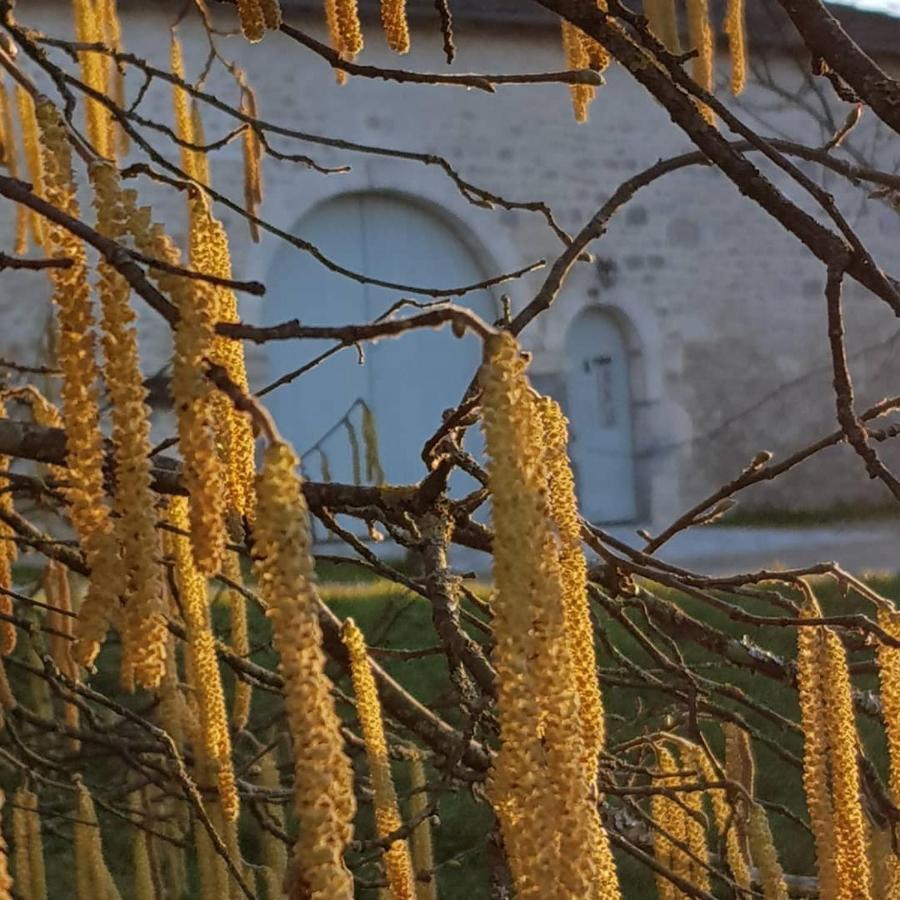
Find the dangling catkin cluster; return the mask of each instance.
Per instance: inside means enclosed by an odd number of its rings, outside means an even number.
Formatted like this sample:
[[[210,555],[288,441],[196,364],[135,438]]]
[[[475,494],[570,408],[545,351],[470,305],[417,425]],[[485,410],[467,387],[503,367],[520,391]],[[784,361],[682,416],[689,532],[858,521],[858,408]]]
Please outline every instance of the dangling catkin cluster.
[[[206,578],[196,567],[189,539],[180,534],[173,534],[171,541],[175,556],[175,575],[187,632],[187,648],[191,661],[191,683],[197,695],[201,737],[205,757],[215,770],[221,803],[226,817],[230,822],[237,818],[239,807],[239,801],[231,757],[231,743],[223,690],[212,630]],[[169,521],[177,530],[186,531],[189,523],[187,499],[183,497],[171,497],[169,505]]]
[[[686,829],[687,817],[685,809],[670,794],[676,787],[678,766],[674,754],[664,747],[656,747],[657,768],[656,785],[660,789],[651,796],[650,812],[655,826],[653,833],[654,856],[661,865],[674,874],[686,879],[690,878],[691,860],[687,855],[674,841],[685,843],[687,838]],[[662,873],[657,873],[656,880],[659,900],[673,900],[681,895],[672,882]]]
[[[766,814],[762,806],[754,804],[750,810],[748,826],[748,834],[751,856],[758,873],[758,880],[762,887],[765,900],[789,900],[789,896]]]
[[[889,786],[891,799],[896,806],[900,801],[900,648],[895,647],[879,642],[877,650],[882,715],[889,754]],[[900,640],[900,615],[893,609],[881,608],[878,613],[878,625],[891,637]],[[900,890],[900,862],[892,853],[887,864],[889,881],[895,891]]]
[[[217,430],[218,440],[226,470],[228,497],[233,512],[252,521],[254,515],[255,439],[250,420],[246,414],[237,410],[229,398],[219,391],[214,391],[211,398]],[[205,237],[198,247],[196,264],[202,271],[226,279],[232,279],[231,260],[228,238],[223,226],[207,209],[205,219],[196,224]],[[212,362],[224,368],[231,382],[247,394],[249,388],[242,342],[216,334],[209,356]],[[232,289],[215,285],[213,289],[216,307],[216,321],[234,323],[239,321],[237,297]]]
[[[120,900],[120,895],[104,857],[100,829],[92,797],[87,788],[79,781],[76,786],[76,797],[74,835],[75,878],[77,900]]]
[[[135,824],[132,829],[132,850],[133,894],[134,900],[156,900],[156,892],[154,887],[152,871],[148,845],[148,835],[143,827],[144,813],[140,792],[135,791],[128,795],[128,806]]]
[[[173,369],[171,388],[177,417],[179,444],[184,462],[183,478],[190,495],[190,521],[191,541],[196,564],[203,574],[210,575],[218,571],[225,547],[223,471],[215,441],[210,400],[211,388],[203,373],[204,360],[212,355],[214,340],[213,326],[217,309],[215,289],[207,283],[151,268],[150,273],[162,291],[171,298],[181,316],[175,330]],[[127,191],[123,194],[129,230],[139,251],[177,265],[181,255],[161,226],[152,222],[150,208],[136,206],[134,194]],[[208,218],[205,200],[194,193],[190,203],[197,204],[196,221],[205,222]],[[208,229],[190,237],[198,248],[208,247],[210,236]]]
[[[121,33],[121,26],[118,15],[117,0],[103,0],[102,22],[104,29],[104,39],[106,44],[110,49],[119,52],[123,49]],[[107,82],[110,92],[110,97],[120,109],[125,109],[126,100],[125,89],[125,76],[124,69],[111,54],[107,61],[108,69]],[[115,145],[114,150],[123,157],[128,151],[130,142],[128,133],[116,123],[115,131]]]
[[[406,0],[381,0],[380,9],[382,25],[388,45],[392,50],[400,54],[408,53],[410,46],[410,38],[406,10]]]
[[[561,26],[563,48],[567,67],[572,70],[586,69],[590,63],[586,47],[579,29],[564,19]],[[575,84],[570,86],[570,90],[575,120],[579,123],[585,123],[588,118],[588,108],[595,95],[595,89],[592,85],[584,84]]]
[[[16,894],[26,900],[47,900],[47,891],[40,815],[38,809],[38,798],[33,792],[23,787],[18,790],[14,797],[13,830]]]
[[[727,800],[725,788],[710,788],[706,793],[711,805],[718,841],[725,847],[725,860],[733,880],[742,888],[749,889],[751,882],[748,860],[741,842],[736,824],[738,812]],[[683,759],[702,776],[703,780],[709,783],[718,782],[722,780],[713,767],[703,748],[693,744],[682,752]]]
[[[816,846],[820,888],[823,897],[846,898],[869,895],[870,875],[865,849],[865,825],[860,800],[860,784],[857,760],[857,736],[846,654],[838,636],[830,629],[820,626],[801,626],[798,631],[797,680],[804,736],[804,785]],[[809,586],[801,583],[806,600],[801,610],[802,618],[818,618],[822,614]]]
[[[13,588],[12,565],[18,555],[17,545],[14,539],[16,531],[0,518],[0,588],[8,591]],[[11,622],[0,619],[0,658],[7,656],[15,649],[17,638],[16,626]],[[13,513],[13,496],[10,482],[0,475],[0,512]],[[10,616],[13,612],[12,598],[8,594],[0,593],[0,612]],[[0,473],[8,471],[12,463],[11,457],[0,454]],[[0,394],[0,419],[7,416],[4,398]]]
[[[500,747],[489,778],[488,793],[500,823],[517,894],[523,900],[535,897],[618,897],[618,885],[607,836],[600,823],[594,787],[597,768],[586,765],[577,686],[566,632],[559,542],[548,501],[543,428],[536,401],[524,375],[525,365],[515,339],[505,332],[487,339],[481,375],[483,416],[494,534],[494,647],[492,658],[499,679],[497,705],[500,728]]]
[[[198,135],[198,125],[199,111],[194,116],[190,96],[186,90],[178,84],[172,84],[172,99],[175,124],[175,133],[181,143],[179,144],[181,167],[188,177],[203,184],[209,184],[206,154],[187,145],[202,145],[204,141],[202,133]],[[170,45],[170,67],[173,75],[184,81],[185,75],[181,42],[173,30]]]
[[[709,17],[708,0],[686,0],[689,40],[691,47],[698,52],[692,63],[692,76],[696,83],[707,91],[712,92],[714,88],[714,61],[715,51],[714,36]],[[714,124],[714,116],[711,110],[701,103],[699,107],[704,117],[710,124]]]
[[[260,833],[261,856],[264,867],[263,877],[268,897],[280,897],[283,892],[282,888],[287,870],[287,855],[284,843],[264,827]],[[259,784],[267,789],[276,790],[282,788],[275,753],[270,751],[259,760],[260,773]],[[284,811],[278,802],[270,802],[265,805],[264,813],[277,829],[284,830]]]
[[[0,830],[0,900],[12,900],[13,881],[9,872],[8,847],[1,827]],[[0,811],[5,804],[5,794],[0,790]]]
[[[416,900],[438,900],[437,875],[435,868],[430,817],[425,817],[415,826],[410,836],[410,845],[416,884]],[[415,750],[410,762],[410,790],[409,811],[411,819],[421,817],[429,807],[428,796],[426,790],[426,777],[423,758],[420,751]]]
[[[647,18],[651,30],[662,43],[670,53],[677,54],[681,51],[678,29],[675,0],[645,0],[643,7],[644,14]]]
[[[39,131],[35,111],[34,97],[18,82],[15,89],[17,110],[21,127],[25,160],[28,173],[34,193],[43,198],[45,195],[44,190],[43,167],[41,156]],[[45,242],[43,218],[35,211],[30,211],[28,221],[34,243],[39,246],[43,246]]]
[[[252,217],[257,217],[262,200],[262,146],[259,135],[255,129],[248,124],[244,128],[242,139],[244,174],[244,201],[245,211]],[[242,84],[240,112],[256,120],[258,113],[255,92],[248,86]],[[254,218],[247,218],[251,239],[257,244],[260,239],[260,229]]]
[[[47,222],[48,248],[52,254],[74,261],[68,269],[49,269],[57,315],[58,337],[58,364],[62,372],[62,419],[66,434],[69,472],[65,492],[71,521],[81,542],[91,573],[89,590],[78,614],[76,658],[82,665],[91,665],[107,632],[111,620],[117,616],[118,599],[125,585],[103,483],[103,439],[100,431],[97,392],[98,369],[95,353],[94,325],[84,243],[65,229]],[[55,206],[77,219],[79,214],[71,162],[71,152],[64,125],[56,108],[47,100],[37,103],[36,115],[40,128],[46,198]]]
[[[238,11],[242,31],[247,40],[255,43],[263,39],[266,30],[279,30],[281,23],[281,13],[279,0],[237,0]]]
[[[387,741],[385,736],[379,699],[370,666],[364,637],[351,618],[343,625],[342,638],[348,651],[358,719],[365,743],[372,785],[374,812],[378,835],[382,840],[402,826],[391,770]],[[395,900],[415,900],[415,889],[411,857],[406,840],[396,840],[384,852],[384,863],[388,885]]]
[[[242,658],[247,658],[250,649],[246,598],[237,590],[228,587],[223,594],[230,614],[231,649],[233,653]],[[250,684],[236,675],[234,683],[233,703],[231,720],[235,730],[241,730],[247,727],[252,699],[252,689]],[[242,585],[242,574],[239,555],[233,551],[226,551],[223,567],[223,574],[237,585]]]
[[[353,880],[343,861],[343,854],[351,838],[355,804],[351,766],[343,750],[340,724],[325,671],[315,592],[307,507],[296,471],[298,460],[289,446],[277,440],[266,449],[263,468],[257,480],[257,519],[254,531],[255,569],[262,596],[267,603],[275,647],[280,657],[279,669],[284,679],[285,713],[293,744],[295,775],[295,807],[300,829],[293,856],[291,876],[297,895],[319,900],[353,900]]]
[[[3,146],[3,164],[12,178],[19,178],[19,164],[15,136],[13,108],[4,80],[0,77],[0,126],[2,126]],[[28,251],[29,209],[23,204],[16,204],[16,221],[14,251],[20,255]]]
[[[79,679],[79,668],[72,655],[72,637],[73,627],[71,593],[66,567],[56,560],[49,560],[43,576],[42,584],[46,601],[49,607],[46,618],[46,624],[50,630],[47,636],[49,654],[62,674],[74,682]],[[77,704],[66,701],[64,711],[66,724],[73,728],[79,728],[80,714]],[[70,745],[74,752],[78,752],[79,742],[75,739]]]
[[[102,103],[91,97],[85,97],[87,136],[99,155],[108,158],[113,155],[114,142],[109,113]],[[74,0],[75,26],[75,38],[80,43],[104,43],[106,36],[104,32],[104,10],[100,0]],[[109,72],[107,58],[101,53],[81,50],[78,54],[81,68],[81,79],[88,87],[101,94],[107,95]]]
[[[127,580],[124,616],[122,668],[124,685],[138,684],[151,689],[159,686],[164,674],[167,630],[162,566],[159,558],[154,495],[151,489],[150,432],[149,411],[139,360],[134,312],[129,301],[130,291],[128,283],[111,265],[101,260],[98,266],[105,382],[111,406],[112,432],[115,466],[115,489],[113,504],[117,516],[115,526]],[[91,165],[90,176],[94,189],[98,231],[107,237],[120,242],[126,233],[126,218],[116,166],[110,163],[98,162]]]
[[[550,398],[543,398],[538,402],[542,422],[551,513],[560,539],[559,562],[562,587],[562,600],[566,634],[579,700],[579,717],[587,767],[594,768],[605,741],[604,713],[598,677],[592,625],[587,594],[587,566],[581,544],[581,528],[577,505],[574,479],[567,452],[567,421],[558,403]]]
[[[747,60],[744,0],[728,0],[724,29],[728,38],[731,63],[731,91],[736,96],[743,92],[746,82]]]
[[[363,50],[363,38],[357,4],[357,0],[325,0],[325,14],[332,47],[343,60],[352,60]],[[346,73],[336,68],[336,77],[339,84],[343,84],[346,80]]]

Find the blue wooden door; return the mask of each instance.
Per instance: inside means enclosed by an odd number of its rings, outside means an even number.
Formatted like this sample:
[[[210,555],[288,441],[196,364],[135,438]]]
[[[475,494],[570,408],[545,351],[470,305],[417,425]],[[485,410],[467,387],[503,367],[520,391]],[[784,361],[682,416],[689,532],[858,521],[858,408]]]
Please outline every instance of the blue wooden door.
[[[336,480],[352,481],[351,454],[345,429],[328,432],[359,399],[367,403],[374,413],[386,481],[398,484],[420,481],[425,471],[419,455],[424,442],[440,423],[443,410],[456,404],[481,362],[480,341],[471,336],[459,341],[447,327],[439,331],[421,331],[366,345],[362,364],[353,348],[345,349],[325,364],[271,395],[270,407],[280,428],[301,452],[321,442]],[[346,195],[315,208],[295,229],[338,263],[372,277],[415,286],[450,287],[479,282],[486,276],[470,249],[444,221],[421,206],[396,195],[365,193]],[[296,317],[307,323],[340,324],[371,321],[404,297],[426,302],[432,298],[361,284],[330,272],[308,255],[285,246],[278,254],[269,273],[265,320],[270,323]],[[273,377],[298,367],[328,346],[327,342],[290,342],[268,344],[270,372]],[[493,298],[485,291],[459,300],[490,321],[495,317]],[[311,477],[318,477],[316,452],[305,462]],[[473,447],[480,437],[472,432]],[[407,308],[401,316],[416,312]]]
[[[601,310],[587,310],[578,316],[570,327],[566,344],[566,403],[570,426],[570,450],[582,512],[590,520],[596,522],[632,521],[636,515],[631,404],[627,347],[620,327],[612,317]]]

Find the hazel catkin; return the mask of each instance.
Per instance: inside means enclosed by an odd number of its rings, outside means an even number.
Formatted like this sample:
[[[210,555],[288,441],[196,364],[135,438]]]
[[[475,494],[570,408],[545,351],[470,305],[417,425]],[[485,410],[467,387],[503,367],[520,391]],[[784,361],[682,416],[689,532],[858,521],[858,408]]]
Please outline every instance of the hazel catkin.
[[[343,625],[342,638],[348,652],[357,713],[366,748],[372,785],[376,828],[379,838],[384,839],[402,826],[391,770],[388,748],[376,686],[371,670],[364,638],[352,619],[347,619]],[[395,900],[415,900],[414,874],[406,840],[395,840],[384,851],[384,862],[389,889]]]
[[[115,526],[127,580],[123,635],[123,667],[130,669],[125,680],[149,688],[158,688],[164,674],[167,631],[161,562],[159,558],[155,501],[151,488],[150,430],[149,409],[139,361],[135,314],[129,302],[130,287],[123,277],[108,263],[101,261],[98,266],[105,382],[111,406],[112,440],[116,475],[113,505],[117,516]],[[126,233],[126,219],[117,169],[112,163],[98,162],[91,166],[90,175],[94,190],[98,232],[120,242]]]
[[[171,539],[175,557],[175,575],[187,632],[187,647],[191,662],[192,686],[197,694],[200,732],[205,758],[215,771],[221,804],[227,820],[232,821],[238,816],[239,801],[231,758],[231,743],[223,689],[212,629],[206,579],[196,566],[190,539],[177,532]],[[169,503],[169,522],[180,532],[186,531],[189,521],[188,503],[185,497],[171,497]]]
[[[58,330],[58,364],[62,372],[62,423],[66,431],[69,474],[64,491],[72,524],[81,541],[91,573],[88,592],[79,611],[75,657],[82,665],[91,665],[113,619],[118,618],[118,602],[125,583],[105,493],[103,469],[104,456],[97,391],[98,373],[90,286],[87,277],[87,260],[83,242],[63,227],[47,222],[48,248],[52,254],[73,260],[69,269],[49,269]],[[73,217],[79,217],[68,136],[58,110],[48,100],[40,100],[35,111],[41,133],[46,199]]]
[[[305,891],[314,900],[353,900],[353,880],[343,861],[343,854],[352,836],[355,803],[351,765],[345,754],[330,682],[325,672],[316,597],[314,592],[308,514],[296,469],[298,460],[289,446],[277,440],[268,446],[257,482],[257,518],[253,533],[256,575],[272,626],[274,645],[280,657],[279,669],[284,679],[285,712],[293,744],[295,783],[295,808],[300,827],[287,881],[299,895]]]

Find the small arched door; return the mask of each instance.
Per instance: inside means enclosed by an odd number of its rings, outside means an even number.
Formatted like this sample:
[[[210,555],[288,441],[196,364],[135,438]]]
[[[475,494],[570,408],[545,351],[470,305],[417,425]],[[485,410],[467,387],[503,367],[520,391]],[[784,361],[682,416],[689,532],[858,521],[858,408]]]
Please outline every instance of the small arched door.
[[[337,481],[353,483],[352,439],[342,421],[347,414],[361,444],[361,400],[373,411],[385,480],[394,484],[415,483],[426,473],[419,455],[425,440],[440,426],[442,411],[457,404],[481,361],[480,342],[471,335],[458,340],[446,326],[440,330],[417,330],[393,339],[364,344],[361,355],[349,347],[269,396],[269,405],[279,427],[301,453],[316,448],[304,462],[311,477],[319,478],[320,451],[327,456],[329,474]],[[487,277],[474,255],[447,223],[423,206],[396,194],[358,193],[344,195],[317,206],[297,224],[294,231],[342,266],[374,278],[410,285],[441,288],[477,283]],[[270,269],[264,319],[270,324],[298,317],[303,323],[332,325],[370,322],[386,312],[402,298],[426,301],[435,299],[368,285],[334,273],[306,253],[286,245],[279,250]],[[272,378],[299,368],[332,345],[331,341],[284,341],[266,345]],[[496,317],[493,297],[484,290],[458,300],[489,321]],[[398,311],[401,316],[418,312],[409,308]]]
[[[636,516],[631,399],[628,352],[625,337],[620,326],[610,314],[600,309],[588,309],[577,316],[569,328],[566,343],[566,409],[570,424],[570,450],[582,514],[592,522],[620,522],[634,520]]]

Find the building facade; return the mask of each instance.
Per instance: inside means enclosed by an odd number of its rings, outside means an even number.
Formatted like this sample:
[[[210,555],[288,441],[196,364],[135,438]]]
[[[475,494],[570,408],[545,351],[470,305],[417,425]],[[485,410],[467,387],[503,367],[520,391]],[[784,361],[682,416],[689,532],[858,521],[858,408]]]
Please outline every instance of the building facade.
[[[695,164],[647,185],[615,216],[589,261],[577,265],[554,306],[524,332],[535,387],[560,399],[571,421],[571,450],[584,512],[598,522],[663,523],[722,481],[730,480],[762,449],[783,455],[835,429],[821,265],[717,172]],[[260,45],[223,37],[222,52],[247,72],[263,117],[296,133],[270,138],[276,152],[310,156],[316,166],[268,157],[261,216],[275,228],[310,242],[340,267],[411,288],[458,289],[559,256],[563,246],[539,212],[471,204],[439,165],[335,145],[334,141],[444,157],[460,177],[512,202],[546,202],[567,232],[577,231],[622,182],[663,158],[692,150],[689,141],[623,69],[612,68],[584,126],[573,123],[566,87],[552,84],[500,87],[494,92],[353,78],[342,88],[327,63],[282,35],[271,35]],[[421,444],[460,397],[479,366],[480,349],[474,336],[457,339],[446,328],[342,352],[266,396],[281,428],[303,453],[311,477],[354,478],[353,443],[362,441],[367,408],[373,415],[386,480],[403,484],[422,478]],[[246,321],[269,324],[297,318],[310,325],[369,321],[403,301],[430,302],[422,292],[362,283],[332,272],[311,255],[268,232],[254,244],[238,215],[219,206],[232,240],[236,276],[266,282],[267,296],[240,299]],[[413,6],[413,50],[401,59],[387,53],[376,18],[368,16],[363,62],[421,71],[540,72],[563,68],[557,25],[548,16],[518,11],[521,3],[457,3],[457,62],[447,70],[433,8]],[[809,61],[791,39],[789,27],[763,7],[750,21],[753,78],[734,108],[761,134],[821,147],[851,108],[835,99],[828,83],[808,77]],[[846,448],[835,448],[781,482],[747,495],[747,507],[818,509],[884,501]],[[851,282],[845,298],[851,363],[860,407],[896,390],[898,325],[885,305]],[[800,167],[833,193],[880,263],[896,275],[900,217],[889,201],[801,160]],[[33,360],[47,323],[46,295],[33,274],[6,273],[0,356]],[[167,30],[181,6],[120,2],[126,48],[159,66],[167,66]],[[248,348],[254,387],[262,388],[328,349],[328,342],[283,342]],[[543,282],[546,269],[456,298],[490,321],[525,306]],[[893,171],[900,162],[896,140],[865,116],[839,152],[852,161]],[[900,23],[888,18],[854,12],[847,25],[890,68],[900,53]],[[239,140],[212,156],[215,189],[240,203],[243,177]],[[137,183],[177,239],[185,240],[184,198],[144,179]],[[19,19],[50,34],[69,34],[68,4],[20,3]],[[170,346],[165,328],[148,313],[142,320],[142,344],[148,373],[164,365]],[[179,25],[189,79],[198,77],[209,47],[197,20],[188,18]],[[168,88],[154,81],[139,108],[150,119],[171,123]],[[323,39],[320,5],[284,3],[287,19]],[[234,81],[215,68],[206,89],[237,105]],[[208,141],[225,135],[235,123],[212,111],[204,116]],[[817,209],[780,173],[760,163],[768,176],[815,215]],[[178,153],[163,134],[146,131],[154,145],[174,161]],[[4,246],[11,247],[11,213],[4,218]],[[479,436],[473,429],[466,447],[477,455]],[[142,80],[133,72],[128,91],[134,97]],[[721,57],[719,81],[727,83],[727,59]],[[171,425],[163,415],[157,427],[161,437]]]

